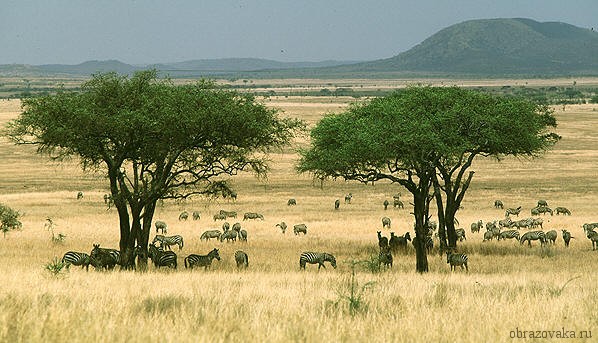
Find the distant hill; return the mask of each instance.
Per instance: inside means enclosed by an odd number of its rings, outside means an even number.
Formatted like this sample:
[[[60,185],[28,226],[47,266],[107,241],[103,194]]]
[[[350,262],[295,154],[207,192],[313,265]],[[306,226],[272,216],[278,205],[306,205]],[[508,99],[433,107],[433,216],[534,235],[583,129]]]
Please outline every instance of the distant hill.
[[[489,19],[468,21],[448,27],[438,32],[411,49],[391,58],[356,64],[332,69],[338,72],[402,72],[489,75],[560,75],[581,74],[598,75],[598,32],[559,22],[539,22],[528,19],[515,18],[513,19]]]

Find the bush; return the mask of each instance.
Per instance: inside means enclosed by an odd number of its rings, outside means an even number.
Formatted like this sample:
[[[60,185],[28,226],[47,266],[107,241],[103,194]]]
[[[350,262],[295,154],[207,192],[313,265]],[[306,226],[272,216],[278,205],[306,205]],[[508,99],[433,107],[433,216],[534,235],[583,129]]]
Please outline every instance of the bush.
[[[22,223],[19,221],[20,213],[3,204],[0,204],[0,229],[3,233],[6,238],[6,233],[12,230],[17,230],[22,228]]]

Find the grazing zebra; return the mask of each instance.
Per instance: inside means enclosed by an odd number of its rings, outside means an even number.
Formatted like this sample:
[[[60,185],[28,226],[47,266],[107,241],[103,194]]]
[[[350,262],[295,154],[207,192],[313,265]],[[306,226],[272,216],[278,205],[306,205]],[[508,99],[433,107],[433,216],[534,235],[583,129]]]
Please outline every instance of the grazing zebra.
[[[224,222],[222,226],[223,233],[224,232],[226,232],[230,230],[230,224],[228,222]]]
[[[387,217],[383,217],[382,220],[382,222],[383,228],[388,227],[390,230],[391,224],[391,219]]]
[[[213,220],[215,221],[220,220],[225,220],[227,219],[226,215],[225,215],[218,213],[213,216]]]
[[[237,231],[238,234],[241,230],[241,224],[238,222],[237,222],[233,224],[232,229],[232,230]]]
[[[518,240],[520,239],[520,235],[518,230],[507,230],[500,233],[497,238],[498,240],[503,239],[511,239],[515,238]]]
[[[387,210],[389,203],[389,201],[385,199],[383,203],[384,209],[385,210]]]
[[[393,208],[398,208],[396,207],[403,209],[404,207],[404,206],[403,202],[396,198],[394,199],[393,200]]]
[[[470,228],[472,233],[477,232],[479,232],[482,227],[483,229],[483,224],[482,220],[478,220],[478,221],[471,224]]]
[[[598,233],[596,232],[592,229],[588,229],[586,232],[586,236],[592,243],[592,250],[596,250],[596,248],[598,245]]]
[[[507,217],[512,214],[518,216],[521,211],[522,207],[520,206],[516,208],[508,208],[505,213],[506,218]]]
[[[551,244],[555,244],[555,242],[558,236],[556,230],[551,230],[545,233],[545,237],[547,242],[550,241],[553,243]]]
[[[167,224],[165,222],[161,221],[156,221],[155,224],[156,232],[157,234],[159,230],[162,230],[162,234],[168,233],[167,232]]]
[[[350,194],[345,195],[344,202],[345,200],[345,204],[350,204],[353,196],[352,193],[348,193]]]
[[[77,200],[78,200],[82,199],[84,195],[83,196],[83,192],[79,191],[77,194]]]
[[[305,236],[307,233],[307,228],[306,224],[296,224],[298,225],[294,225],[293,230],[294,234],[297,235],[300,233],[303,233]]]
[[[495,208],[499,209],[503,209],[504,207],[503,202],[500,200],[495,200],[494,205]]]
[[[562,231],[562,236],[566,247],[569,247],[570,239],[575,237],[572,237],[570,232],[564,229]]]
[[[177,256],[174,252],[170,251],[163,251],[161,250],[153,244],[149,244],[149,250],[148,255],[153,262],[156,268],[165,267],[163,266],[170,267],[177,269]]]
[[[228,217],[237,218],[237,212],[235,211],[229,211],[221,210],[220,209],[219,214],[224,215],[227,219]]]
[[[200,240],[204,240],[205,239],[207,241],[212,238],[216,238],[217,240],[220,238],[221,234],[222,233],[218,230],[208,230],[204,232],[203,232],[201,236],[200,235]]]
[[[335,210],[338,210],[340,206],[340,200],[338,199],[336,199],[334,205]]]
[[[586,234],[588,230],[591,230],[595,228],[598,228],[598,223],[586,223],[582,225],[584,231]]]
[[[494,235],[493,235],[492,231],[488,231],[484,232],[483,241],[486,242],[484,241],[489,241],[493,239]]]
[[[556,214],[557,215],[561,214],[566,215],[571,215],[571,211],[564,207],[557,207],[555,208]]]
[[[533,215],[537,215],[541,214],[550,213],[552,216],[553,214],[553,210],[548,207],[544,206],[540,207],[536,207],[531,209],[531,214]]]
[[[466,240],[465,231],[465,229],[461,228],[459,228],[455,230],[456,236],[459,241],[461,241]]]
[[[507,216],[507,217],[504,218],[506,219],[500,220],[498,222],[499,227],[511,227],[511,225],[513,222],[511,218]]]
[[[284,221],[278,224],[276,224],[276,227],[279,227],[283,234],[285,234],[287,227],[287,225]]]
[[[462,270],[464,266],[465,268],[468,273],[468,268],[467,264],[468,258],[466,254],[460,254],[454,253],[450,251],[447,251],[446,254],[447,258],[447,262],[450,266],[451,270],[452,271],[456,270],[456,266],[460,266]]]
[[[543,219],[541,218],[533,218],[532,217],[531,228],[535,228],[539,226],[539,227],[543,228]]]
[[[392,268],[393,261],[393,257],[389,247],[380,250],[378,258],[379,266],[382,264],[387,268],[390,267]]]
[[[240,230],[238,234],[239,236],[239,241],[245,241],[246,243],[247,239],[247,231],[245,230]]]
[[[101,248],[99,244],[93,244],[93,248],[90,254],[90,263],[97,269],[113,269],[115,265],[120,264],[120,251],[115,249]]]
[[[537,207],[548,207],[548,204],[546,200],[538,200],[537,205]]]
[[[237,235],[237,231],[231,230],[228,231],[221,234],[220,239],[221,242],[225,240],[226,238],[227,242],[231,241],[236,241]]]
[[[528,242],[528,246],[531,247],[531,241],[534,240],[539,240],[542,246],[544,246],[546,242],[545,232],[541,231],[529,231],[531,232],[527,232],[521,236],[520,240],[520,244],[522,244],[526,241]]]
[[[65,264],[68,269],[71,264],[73,265],[80,266],[88,271],[89,265],[91,263],[90,259],[90,255],[80,252],[70,251],[66,253],[65,253],[61,261]]]
[[[160,235],[156,235],[153,240],[152,243],[153,244],[156,242],[160,242],[160,246],[163,248],[167,248],[170,250],[170,246],[175,244],[178,245],[180,251],[182,249],[184,244],[183,239],[183,237],[179,235],[169,236]]]
[[[194,211],[193,210],[192,215],[193,220],[199,220],[201,216],[199,211]]]
[[[287,201],[287,206],[292,206],[297,204],[296,201],[296,199],[292,198]]]
[[[385,249],[389,247],[389,243],[388,238],[385,237],[381,235],[381,231],[377,231],[378,241],[380,250]]]
[[[264,219],[263,215],[256,213],[248,212],[244,214],[244,216],[243,220],[252,219],[259,219],[264,220]]]
[[[235,259],[237,267],[238,268],[247,268],[248,266],[248,254],[243,251],[239,250],[235,252]]]
[[[184,260],[185,268],[193,269],[195,267],[201,267],[203,266],[206,271],[211,266],[213,259],[221,260],[218,249],[215,248],[206,255],[202,255],[192,254],[188,255]]]
[[[318,264],[318,271],[321,267],[325,267],[324,262],[329,261],[335,270],[337,266],[335,257],[331,254],[323,252],[324,253],[316,252],[303,252],[300,256],[300,269],[306,270],[306,263],[313,264]]]

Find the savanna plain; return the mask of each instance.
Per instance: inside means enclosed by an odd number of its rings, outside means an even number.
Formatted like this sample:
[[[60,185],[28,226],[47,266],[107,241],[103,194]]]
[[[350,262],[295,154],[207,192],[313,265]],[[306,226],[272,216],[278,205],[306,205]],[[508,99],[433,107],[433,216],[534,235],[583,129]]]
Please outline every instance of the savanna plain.
[[[540,159],[478,159],[473,166],[475,176],[457,217],[468,238],[459,245],[459,251],[469,255],[469,273],[459,268],[453,273],[436,248],[428,256],[430,273],[415,273],[415,253],[412,245],[395,256],[392,268],[376,270],[372,263],[378,251],[376,232],[414,235],[409,193],[397,185],[382,182],[370,185],[334,180],[314,183],[310,175],[297,175],[293,170],[298,157],[296,149],[308,145],[309,136],[298,137],[293,146],[271,153],[271,171],[266,179],[257,179],[249,173],[230,177],[239,197],[236,201],[195,198],[179,203],[166,201],[153,218],[167,222],[170,233],[184,236],[184,249],[172,248],[178,254],[178,270],[155,269],[151,264],[147,272],[121,271],[98,272],[73,266],[55,277],[43,267],[69,250],[89,252],[95,242],[104,247],[118,248],[118,218],[115,210],[108,210],[102,198],[109,188],[101,172],[82,172],[76,160],[57,163],[36,154],[33,146],[17,146],[0,137],[0,202],[22,213],[23,230],[10,232],[0,239],[0,342],[417,342],[496,342],[529,341],[530,330],[544,338],[531,341],[563,341],[555,337],[567,334],[567,341],[595,341],[598,337],[598,255],[584,235],[581,225],[598,221],[598,104],[555,106],[560,142]],[[483,233],[470,233],[469,225],[481,219],[484,223],[503,218],[505,212],[492,206],[498,198],[508,207],[522,206],[520,217],[527,218],[539,199],[546,199],[550,207],[562,206],[571,210],[572,216],[544,215],[544,231],[555,230],[560,234],[555,244],[542,248],[535,241],[530,248],[514,240],[483,242]],[[264,98],[265,103],[283,110],[281,115],[301,118],[313,126],[325,113],[341,111],[355,99],[348,97],[288,97]],[[202,232],[222,226],[211,217],[221,209],[239,212],[237,219],[248,233],[248,242],[199,241]],[[299,254],[304,251],[320,251],[335,254],[338,268],[307,265],[307,271],[299,271]],[[214,248],[220,249],[221,261],[214,261],[211,269],[185,270],[182,259],[190,253],[206,254]],[[21,110],[19,100],[0,100],[0,126],[17,117]],[[238,270],[233,257],[237,249],[249,254],[249,269]],[[383,208],[383,201],[400,192],[405,209]],[[62,243],[53,243],[52,233],[43,227],[47,217],[54,221],[54,233],[67,236]],[[200,211],[201,220],[178,221],[181,211]],[[293,235],[292,224],[306,223],[308,235]],[[565,248],[560,229],[568,229],[574,238],[569,248]],[[264,220],[242,220],[243,212],[263,213]],[[381,217],[392,218],[391,230],[382,228]],[[291,227],[284,235],[275,225],[283,221]],[[351,204],[344,204],[344,195],[353,193]],[[296,198],[297,206],[287,206],[287,199]],[[334,210],[334,200],[341,199],[340,210]],[[80,190],[85,196],[78,200],[76,195]]]

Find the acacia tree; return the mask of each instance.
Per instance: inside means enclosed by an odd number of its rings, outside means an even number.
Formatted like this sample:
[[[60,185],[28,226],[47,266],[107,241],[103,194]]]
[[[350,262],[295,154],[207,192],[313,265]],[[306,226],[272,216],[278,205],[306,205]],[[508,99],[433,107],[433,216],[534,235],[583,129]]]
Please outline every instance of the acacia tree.
[[[158,199],[179,199],[211,192],[213,182],[224,182],[219,177],[233,175],[243,170],[250,170],[262,176],[267,172],[266,156],[270,149],[288,144],[303,123],[297,120],[279,117],[278,110],[269,108],[259,102],[251,95],[220,89],[213,82],[200,81],[192,85],[174,85],[170,80],[157,78],[155,71],[142,71],[129,78],[112,73],[94,75],[92,79],[84,84],[81,92],[59,92],[58,94],[24,100],[22,114],[8,125],[8,136],[18,144],[36,144],[40,153],[45,153],[56,159],[78,155],[84,168],[95,168],[106,172],[112,197],[119,216],[120,246],[124,267],[132,267],[134,263],[133,249],[139,245],[144,253],[138,259],[144,266],[147,262],[147,249],[155,207]]]
[[[343,113],[327,115],[311,132],[311,147],[303,152],[297,169],[301,172],[311,172],[320,177],[341,177],[366,183],[385,179],[403,186],[413,195],[415,225],[416,271],[427,272],[427,259],[424,247],[430,200],[435,196],[439,217],[441,245],[446,246],[444,227],[447,227],[451,245],[456,246],[454,218],[473,177],[473,171],[467,172],[476,156],[535,155],[548,148],[558,140],[558,136],[548,131],[556,122],[549,109],[523,100],[500,98],[452,87],[409,87],[383,98],[374,99],[369,102],[353,105]]]

